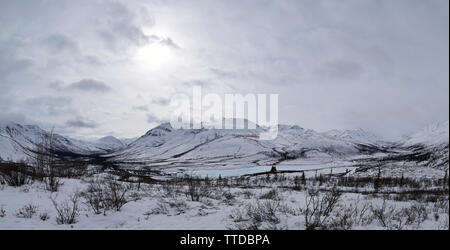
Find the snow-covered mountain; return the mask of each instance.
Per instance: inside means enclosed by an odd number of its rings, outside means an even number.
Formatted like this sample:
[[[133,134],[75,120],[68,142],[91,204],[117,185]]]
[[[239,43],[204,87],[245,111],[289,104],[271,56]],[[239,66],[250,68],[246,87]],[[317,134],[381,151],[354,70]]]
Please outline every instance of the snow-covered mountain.
[[[353,142],[358,142],[362,144],[366,144],[381,145],[386,144],[386,141],[384,140],[380,137],[370,132],[364,130],[360,128],[361,129],[351,130],[331,130],[327,132],[323,133],[323,134],[332,138],[347,140]]]
[[[448,165],[449,139],[449,122],[431,125],[414,134],[407,139],[393,146],[373,135],[361,129],[341,131],[337,130],[321,133],[309,129],[305,129],[298,126],[279,125],[277,138],[269,141],[259,140],[259,134],[265,131],[261,128],[254,129],[232,129],[228,130],[202,129],[174,129],[168,122],[150,130],[144,135],[137,139],[130,140],[128,144],[114,137],[109,136],[93,141],[86,141],[74,139],[56,134],[53,136],[55,148],[60,155],[73,156],[80,156],[101,155],[114,162],[147,164],[153,166],[188,166],[192,165],[225,166],[243,166],[266,165],[292,159],[303,159],[325,161],[343,160],[375,153],[383,152],[382,160],[417,162],[423,165],[440,167]],[[19,161],[28,159],[32,150],[42,141],[42,137],[48,133],[37,126],[9,123],[0,127],[0,159],[4,161]]]
[[[129,145],[138,139],[140,137],[135,137],[133,138],[119,138],[119,139],[122,143],[124,146],[128,146]]]
[[[221,130],[209,129],[173,129],[169,123],[165,123],[149,131],[143,136],[125,148],[109,155],[113,160],[123,162],[136,162],[152,164],[203,164],[226,165],[260,165],[277,162],[288,159],[305,158],[315,158],[326,159],[341,158],[361,153],[365,149],[361,148],[362,141],[351,138],[334,137],[311,130],[304,129],[298,126],[280,125],[277,138],[271,141],[259,140],[259,134],[264,131],[259,126],[256,130],[242,129]]]
[[[127,145],[117,138],[113,136],[107,136],[99,139],[95,142],[95,146],[106,151],[112,152],[123,148]]]
[[[36,145],[42,142],[42,139],[49,133],[35,125],[23,125],[10,122],[0,128],[0,159],[4,161],[25,161],[34,155],[30,151],[36,150]],[[90,142],[74,139],[56,134],[54,134],[53,137],[55,150],[60,154],[68,156],[73,155],[82,155],[103,154],[119,148],[116,146],[123,146],[120,141],[118,142],[111,138],[105,138],[98,141],[100,142]]]
[[[403,146],[408,146],[419,145],[430,146],[449,145],[449,121],[445,122],[432,124],[424,128],[408,137],[407,140],[403,142]]]
[[[432,167],[436,168],[445,169],[449,169],[449,122],[447,121],[445,122],[432,124],[424,128],[413,134],[403,142],[401,142],[401,147],[405,147],[412,151],[412,153],[415,157],[419,158],[422,164]]]

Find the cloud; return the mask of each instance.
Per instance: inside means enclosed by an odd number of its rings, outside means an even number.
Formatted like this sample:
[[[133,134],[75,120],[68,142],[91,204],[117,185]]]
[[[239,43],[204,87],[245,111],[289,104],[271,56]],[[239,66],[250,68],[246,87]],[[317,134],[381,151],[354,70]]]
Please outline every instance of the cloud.
[[[158,124],[163,122],[163,120],[154,115],[149,113],[149,114],[146,115],[147,121],[149,123],[156,123]]]
[[[166,106],[170,104],[170,99],[168,98],[159,97],[157,98],[152,98],[151,103],[154,104],[160,105],[162,106]]]
[[[16,73],[22,72],[32,67],[35,63],[32,59],[20,54],[21,49],[23,44],[21,40],[13,39],[9,39],[3,42],[0,38],[0,84],[1,84],[5,81],[1,81],[3,79],[10,75],[14,75]]]
[[[15,122],[21,124],[25,124],[29,122],[29,121],[26,116],[22,114],[12,113],[6,112],[8,113],[0,112],[0,127],[2,127],[6,125],[10,122]]]
[[[56,90],[61,90],[65,87],[63,85],[65,84],[61,81],[54,81],[52,82],[47,86],[50,88]]]
[[[77,90],[91,92],[108,92],[112,90],[112,88],[110,87],[105,83],[104,82],[92,79],[83,79],[81,80],[73,83],[67,86],[68,89],[72,89]]]
[[[320,66],[320,68],[315,72],[321,77],[325,77],[330,79],[343,80],[351,80],[356,78],[363,73],[363,68],[361,64],[352,61],[344,60],[333,60],[326,63]]]
[[[70,105],[72,101],[71,98],[66,97],[44,96],[39,96],[41,97],[36,97],[25,100],[24,104],[28,110],[33,110],[35,114],[40,114],[44,113],[53,116],[65,114],[70,110]]]
[[[172,48],[177,49],[181,48],[170,38],[168,37],[164,38],[163,37],[160,41],[160,43]]]
[[[71,129],[70,133],[91,136],[108,131],[116,131],[123,136],[134,136],[146,131],[150,124],[142,121],[145,114],[152,113],[151,122],[167,114],[167,98],[176,93],[192,94],[192,85],[201,85],[206,93],[279,93],[280,122],[300,125],[320,130],[360,127],[374,129],[381,134],[399,134],[435,121],[448,119],[449,22],[448,0],[423,1],[417,0],[388,0],[308,1],[210,1],[206,0],[166,1],[144,1],[136,0],[94,1],[6,1],[0,1],[0,111],[22,114],[31,119],[62,126],[76,114],[89,114],[99,124],[95,130]],[[154,43],[166,47],[168,61],[151,67],[134,59],[141,47]],[[45,100],[41,97],[67,98],[71,100],[66,105],[63,99]],[[102,93],[113,92],[121,95],[119,99]],[[148,100],[148,96],[162,97]]]
[[[105,64],[102,60],[97,57],[93,55],[88,55],[83,57],[78,60],[80,63],[87,64],[94,66],[105,66]]]
[[[75,53],[78,49],[78,47],[75,41],[63,34],[56,33],[48,36],[42,41],[43,45],[48,48],[51,52],[56,53],[65,51]]]
[[[105,11],[104,22],[104,27],[97,30],[98,34],[108,46],[110,48],[114,50],[125,48],[129,44],[137,46],[142,46],[149,43],[152,38],[144,33],[137,23],[138,15],[129,8],[118,2],[108,2],[103,5]],[[149,14],[140,10],[139,14]],[[145,18],[150,19],[147,15]]]
[[[233,79],[237,78],[238,76],[239,75],[234,72],[231,72],[215,68],[210,68],[209,70],[218,77],[222,78]]]
[[[37,97],[26,100],[26,103],[33,106],[66,106],[70,104],[72,99],[64,97],[44,96],[40,96],[42,97]]]
[[[138,111],[148,111],[149,109],[147,105],[143,105],[141,106],[133,106],[132,109]]]
[[[95,128],[98,126],[95,122],[91,121],[84,120],[84,119],[80,117],[76,117],[76,118],[69,120],[64,124],[67,126],[73,128]]]

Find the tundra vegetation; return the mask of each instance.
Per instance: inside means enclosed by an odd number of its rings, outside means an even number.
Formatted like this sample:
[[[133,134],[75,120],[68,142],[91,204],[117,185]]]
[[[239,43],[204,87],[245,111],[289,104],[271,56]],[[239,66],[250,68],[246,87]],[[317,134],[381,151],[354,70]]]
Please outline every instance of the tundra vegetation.
[[[378,229],[394,230],[415,229],[449,229],[449,182],[447,174],[440,178],[414,178],[386,176],[378,173],[372,176],[361,177],[343,174],[324,173],[306,176],[302,173],[281,174],[276,172],[263,175],[236,177],[203,178],[188,176],[157,178],[118,169],[89,166],[85,163],[69,163],[69,169],[47,155],[47,158],[36,160],[35,164],[17,163],[0,163],[0,228],[55,228],[69,226],[81,229],[86,228],[196,228],[258,230],[283,230],[290,229],[323,230]],[[202,225],[192,224],[191,217],[201,218]],[[7,196],[14,194],[14,202],[8,202]],[[17,224],[17,219],[23,221]]]

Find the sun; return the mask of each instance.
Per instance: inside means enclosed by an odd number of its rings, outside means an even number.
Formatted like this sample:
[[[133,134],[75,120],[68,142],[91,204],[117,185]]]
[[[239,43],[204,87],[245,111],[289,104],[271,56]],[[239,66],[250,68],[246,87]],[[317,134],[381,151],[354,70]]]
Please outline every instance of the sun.
[[[173,54],[169,47],[163,44],[153,43],[140,48],[137,50],[134,56],[134,61],[141,67],[147,69],[156,70],[161,69],[169,64],[173,57]]]

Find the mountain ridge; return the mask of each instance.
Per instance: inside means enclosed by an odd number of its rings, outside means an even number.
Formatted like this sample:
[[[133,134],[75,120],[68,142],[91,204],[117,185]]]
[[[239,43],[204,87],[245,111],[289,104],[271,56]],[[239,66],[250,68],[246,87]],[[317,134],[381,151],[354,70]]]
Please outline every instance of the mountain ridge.
[[[228,164],[245,166],[270,164],[293,159],[314,159],[332,161],[377,153],[396,152],[397,155],[429,155],[434,164],[448,164],[448,122],[437,125],[431,125],[415,133],[406,139],[395,143],[385,141],[369,132],[362,129],[350,130],[333,130],[326,132],[320,132],[310,129],[305,129],[297,125],[279,125],[278,137],[270,141],[264,141],[257,139],[264,128],[258,127],[254,130],[244,129],[236,129],[224,130],[203,128],[199,129],[175,129],[168,123],[163,123],[156,127],[149,130],[143,135],[126,143],[113,136],[107,136],[94,141],[85,141],[54,134],[56,148],[60,154],[85,156],[94,155],[100,155],[113,162],[137,163],[172,166],[187,164],[200,164],[204,163],[223,166]],[[35,125],[23,125],[16,123],[8,123],[0,129],[0,158],[6,161],[21,161],[30,156],[24,151],[34,147],[39,142],[40,138],[48,132]]]

